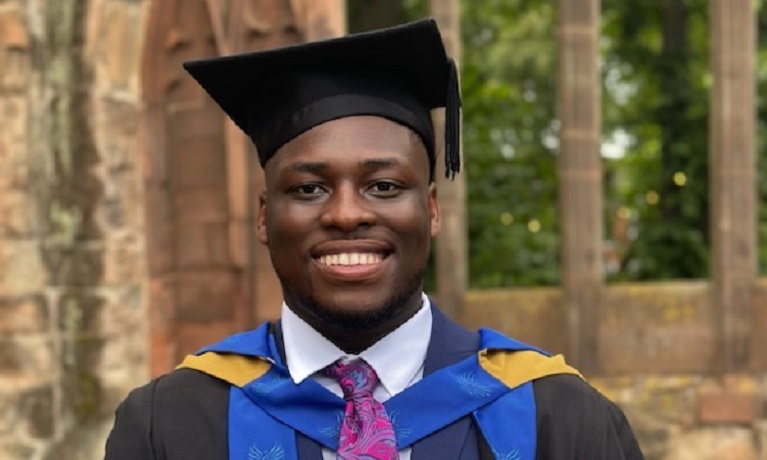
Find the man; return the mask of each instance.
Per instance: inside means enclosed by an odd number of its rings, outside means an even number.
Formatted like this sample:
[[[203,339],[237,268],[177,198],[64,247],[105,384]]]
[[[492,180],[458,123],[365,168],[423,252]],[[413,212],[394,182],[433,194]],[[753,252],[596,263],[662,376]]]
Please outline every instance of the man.
[[[186,63],[186,68],[254,142],[265,171],[266,191],[260,198],[257,237],[268,248],[284,294],[281,322],[228,338],[187,358],[177,370],[133,392],[121,405],[106,450],[106,459],[426,459],[603,460],[639,459],[643,457],[621,411],[593,389],[562,360],[491,331],[469,332],[447,319],[422,291],[430,241],[439,231],[440,216],[434,179],[436,158],[430,109],[446,106],[446,174],[458,173],[459,97],[455,67],[446,54],[434,21],[426,20],[398,27],[270,51]]]

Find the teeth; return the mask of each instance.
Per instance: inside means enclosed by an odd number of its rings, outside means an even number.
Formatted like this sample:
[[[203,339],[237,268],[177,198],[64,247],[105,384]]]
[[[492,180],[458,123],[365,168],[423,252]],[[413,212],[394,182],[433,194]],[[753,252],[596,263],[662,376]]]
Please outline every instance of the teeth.
[[[376,253],[342,253],[340,254],[335,254],[322,256],[318,259],[321,264],[330,266],[337,265],[347,266],[360,265],[367,265],[381,262],[382,256]]]

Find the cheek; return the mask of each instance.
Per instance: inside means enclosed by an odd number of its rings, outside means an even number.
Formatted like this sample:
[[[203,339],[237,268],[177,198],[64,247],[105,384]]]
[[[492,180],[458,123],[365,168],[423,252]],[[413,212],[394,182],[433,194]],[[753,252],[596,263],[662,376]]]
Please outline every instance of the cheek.
[[[280,206],[278,203],[267,209],[267,232],[270,246],[279,246],[280,251],[289,251],[294,248],[292,242],[299,237],[302,232],[306,230],[306,213],[301,213],[297,210],[293,209],[289,206]]]
[[[407,242],[416,245],[422,243],[431,239],[431,220],[428,206],[419,202],[417,205],[407,207],[406,209],[401,209],[397,212],[392,214],[389,219],[390,225],[396,231],[406,236]]]

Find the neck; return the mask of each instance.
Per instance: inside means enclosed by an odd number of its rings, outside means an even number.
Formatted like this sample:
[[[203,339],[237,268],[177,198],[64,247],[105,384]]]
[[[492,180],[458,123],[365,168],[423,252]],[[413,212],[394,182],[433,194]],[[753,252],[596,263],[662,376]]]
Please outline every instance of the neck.
[[[289,307],[293,312],[345,353],[357,355],[366,350],[410,319],[419,311],[423,304],[420,290],[417,296],[410,297],[407,302],[391,309],[391,313],[383,316],[380,320],[370,321],[360,320],[357,327],[347,319],[339,321],[330,316],[311,314],[307,314],[307,310],[294,308],[288,303]]]
[[[327,330],[322,332],[324,336],[347,354],[358,355],[376,343],[397,327],[387,330],[365,331],[343,331],[337,334],[327,334]]]

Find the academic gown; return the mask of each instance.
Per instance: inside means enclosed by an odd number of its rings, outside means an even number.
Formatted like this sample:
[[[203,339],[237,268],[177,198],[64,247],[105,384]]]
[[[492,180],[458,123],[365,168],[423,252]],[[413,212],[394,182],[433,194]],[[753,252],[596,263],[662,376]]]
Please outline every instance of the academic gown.
[[[178,369],[132,392],[118,408],[115,423],[106,445],[106,460],[228,460],[228,408],[230,385],[224,381],[192,369]],[[540,378],[533,383],[537,422],[537,460],[643,460],[642,455],[631,429],[620,409],[576,375],[562,374]],[[468,415],[413,445],[411,460],[462,460],[493,459],[491,450]],[[437,309],[433,307],[433,327],[424,367],[424,376],[479,352],[479,335],[454,323]],[[300,460],[322,460],[320,446],[298,432],[297,443]],[[278,323],[272,329],[279,347],[283,344]]]

